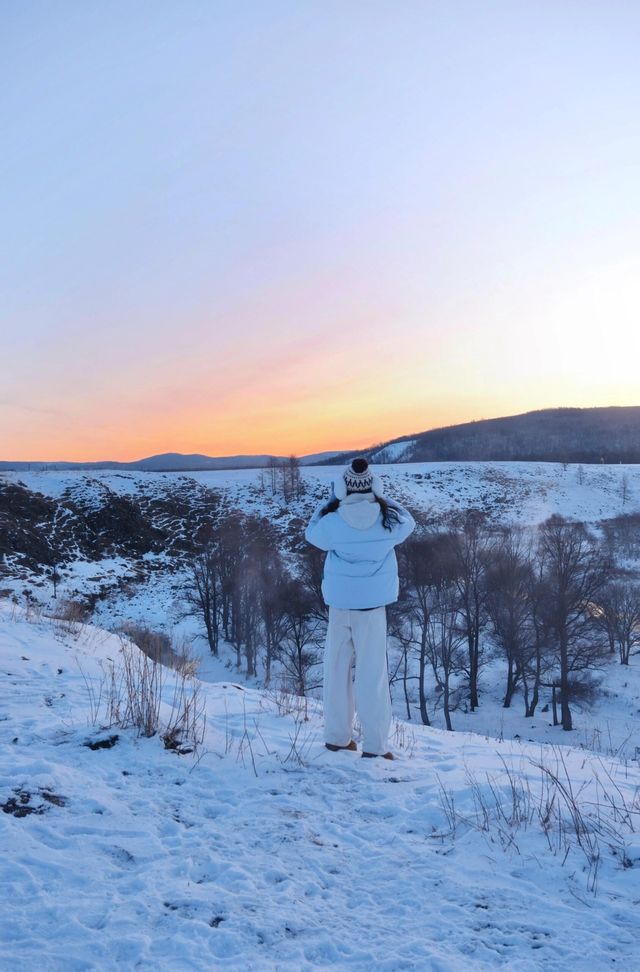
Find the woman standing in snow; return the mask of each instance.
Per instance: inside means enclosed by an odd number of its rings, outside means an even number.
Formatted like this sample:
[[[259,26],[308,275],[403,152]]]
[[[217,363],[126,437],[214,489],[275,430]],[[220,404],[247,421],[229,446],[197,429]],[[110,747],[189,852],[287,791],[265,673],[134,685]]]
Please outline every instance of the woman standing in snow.
[[[379,478],[373,474],[365,458],[356,458],[335,483],[333,498],[316,511],[305,532],[306,541],[327,552],[321,592],[330,610],[324,660],[324,693],[325,745],[332,751],[358,749],[352,737],[353,720],[356,709],[363,729],[363,756],[394,759],[387,749],[391,718],[391,705],[388,681],[386,645],[386,605],[397,600],[399,583],[394,547],[406,539],[416,525],[409,511],[385,500]],[[355,704],[350,670],[355,657]]]

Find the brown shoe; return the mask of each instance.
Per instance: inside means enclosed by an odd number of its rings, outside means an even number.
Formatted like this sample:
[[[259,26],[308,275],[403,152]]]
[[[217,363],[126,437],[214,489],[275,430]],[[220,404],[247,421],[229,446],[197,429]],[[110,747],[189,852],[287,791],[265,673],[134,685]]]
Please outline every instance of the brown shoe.
[[[351,740],[347,745],[342,746],[334,744],[329,743],[325,743],[326,748],[334,752],[342,750],[357,751],[357,744],[355,740]]]
[[[379,756],[384,759],[393,760],[395,759],[394,755],[389,751],[383,754],[379,754],[366,752],[362,751],[362,757],[369,758],[375,758]]]

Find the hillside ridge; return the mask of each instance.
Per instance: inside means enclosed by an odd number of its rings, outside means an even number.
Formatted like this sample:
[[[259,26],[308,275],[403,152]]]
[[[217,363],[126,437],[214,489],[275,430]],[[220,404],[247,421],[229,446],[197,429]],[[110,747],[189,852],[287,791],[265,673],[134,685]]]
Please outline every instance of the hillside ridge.
[[[529,411],[513,415],[474,420],[404,435],[356,450],[327,451],[299,456],[302,465],[344,464],[357,455],[364,455],[375,463],[441,461],[505,461],[509,460],[583,462],[640,462],[640,406],[610,406],[583,408],[567,406]],[[95,462],[57,462],[0,460],[0,471],[73,470],[98,470],[102,469],[163,472],[196,471],[253,468],[267,468],[272,462],[285,463],[289,457],[270,454],[214,456],[168,452],[129,462],[110,460]]]

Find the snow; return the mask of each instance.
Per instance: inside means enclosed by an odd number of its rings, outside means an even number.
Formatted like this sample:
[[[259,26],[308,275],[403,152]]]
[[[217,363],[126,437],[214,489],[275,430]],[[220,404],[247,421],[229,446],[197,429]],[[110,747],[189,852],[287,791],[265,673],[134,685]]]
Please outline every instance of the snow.
[[[450,462],[408,463],[396,462],[374,466],[391,496],[395,495],[431,515],[442,515],[471,505],[485,509],[492,518],[531,524],[541,522],[554,512],[591,523],[640,509],[640,464],[589,465],[524,462]],[[268,488],[263,491],[260,484],[268,484],[268,470],[238,469],[173,473],[56,471],[6,472],[3,476],[4,481],[21,482],[31,490],[59,499],[68,489],[73,497],[96,495],[106,488],[122,495],[135,495],[142,490],[161,493],[175,489],[176,485],[196,484],[222,494],[229,502],[250,503],[254,512],[273,513],[274,503]],[[328,490],[341,468],[333,466],[306,466],[300,472],[310,494]],[[623,485],[626,480],[628,494],[623,499]]]
[[[397,463],[402,461],[407,455],[416,443],[415,439],[405,440],[390,443],[372,454],[371,459],[372,463]]]
[[[415,510],[424,523],[471,506],[484,509],[493,521],[510,520],[526,525],[542,521],[553,512],[583,519],[596,529],[604,518],[640,509],[640,466],[510,462],[447,462],[439,463],[399,463],[377,467],[389,495]],[[4,474],[4,480],[22,481],[27,487],[58,499],[67,495],[85,509],[97,507],[108,490],[134,497],[169,497],[180,491],[191,503],[206,506],[212,494],[218,496],[223,509],[236,507],[271,520],[291,534],[289,524],[298,519],[296,531],[325,495],[340,469],[330,465],[303,468],[304,495],[287,506],[270,491],[267,471],[246,469],[187,473],[148,473],[133,471],[36,471]],[[95,603],[94,622],[111,629],[129,620],[191,642],[191,651],[201,658],[200,679],[209,682],[242,677],[235,669],[231,650],[223,645],[221,659],[212,658],[195,620],[181,616],[185,571],[163,552],[134,559],[110,557],[97,561],[76,559],[60,570],[59,599],[104,591],[109,595]],[[633,759],[640,742],[640,666],[636,655],[626,671],[614,659],[601,672],[603,690],[591,708],[575,708],[572,743],[597,752]],[[473,713],[460,709],[453,713],[454,729],[482,735],[551,743],[565,742],[566,735],[543,710],[550,700],[546,690],[534,719],[524,718],[522,699],[517,695],[510,710],[502,709],[504,665],[493,661],[482,671],[480,708]],[[21,594],[26,586],[46,605],[50,595],[50,581],[10,576],[2,583]],[[433,686],[428,686],[430,714],[436,727],[444,727]],[[400,684],[394,686],[394,710],[399,717],[405,714]]]
[[[9,970],[237,970],[457,970],[506,968],[522,972],[586,967],[595,970],[639,967],[640,839],[619,820],[609,840],[601,839],[597,876],[575,840],[559,847],[552,827],[547,838],[537,819],[515,827],[493,819],[483,831],[475,811],[479,793],[489,802],[492,782],[509,815],[511,792],[506,769],[526,783],[535,805],[543,791],[539,761],[556,770],[565,762],[586,814],[598,802],[603,818],[609,819],[598,782],[612,776],[611,794],[631,807],[640,789],[640,770],[634,762],[596,757],[577,750],[495,740],[398,722],[393,739],[397,761],[363,760],[355,753],[330,753],[323,747],[320,705],[309,701],[306,714],[300,702],[226,681],[198,684],[206,706],[206,737],[199,753],[181,756],[164,748],[159,737],[137,738],[133,730],[101,729],[91,722],[87,683],[96,687],[109,660],[119,661],[120,640],[95,626],[78,626],[71,634],[53,621],[0,605],[1,709],[0,804],[29,792],[29,805],[44,811],[27,815],[0,814],[3,852],[0,868],[4,896],[0,938],[0,967]],[[118,732],[114,748],[93,751],[83,744]],[[455,801],[456,827],[445,810],[447,800]]]

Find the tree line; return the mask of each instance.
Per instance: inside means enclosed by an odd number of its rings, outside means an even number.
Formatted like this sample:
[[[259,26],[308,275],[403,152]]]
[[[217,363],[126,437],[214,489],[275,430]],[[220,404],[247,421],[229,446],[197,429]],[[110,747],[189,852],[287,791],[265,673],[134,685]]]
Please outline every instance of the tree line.
[[[285,459],[270,456],[266,469],[262,469],[260,475],[261,491],[266,492],[268,487],[273,495],[280,495],[285,505],[288,505],[291,501],[300,499],[303,492],[303,486],[301,478],[301,464],[298,457],[292,455]]]
[[[411,713],[410,682],[416,682],[421,721],[430,725],[426,686],[427,675],[432,674],[448,730],[452,728],[451,713],[464,695],[471,712],[478,707],[481,671],[491,657],[502,657],[505,666],[503,706],[510,709],[516,690],[522,693],[526,717],[534,716],[542,688],[551,689],[554,724],[571,731],[573,725],[571,705],[594,694],[593,672],[615,651],[626,666],[633,650],[640,644],[640,585],[615,564],[609,543],[600,542],[583,524],[555,514],[534,530],[513,526],[491,527],[482,513],[467,511],[450,529],[433,531],[408,540],[399,550],[401,584],[401,597],[390,611],[392,632],[401,647],[400,663],[393,677],[402,682],[408,718]],[[409,660],[417,659],[417,674]]]
[[[202,622],[211,653],[217,657],[221,638],[235,649],[237,667],[249,677],[258,676],[258,660],[262,666],[265,685],[270,683],[274,661],[279,662],[286,686],[300,696],[321,684],[319,648],[323,640],[327,614],[321,597],[322,557],[320,552],[311,547],[301,558],[299,575],[293,575],[286,567],[280,548],[280,536],[275,526],[265,518],[234,512],[210,528],[192,559],[185,594],[185,613],[195,615]]]
[[[535,715],[543,688],[550,692],[554,724],[572,729],[572,706],[594,694],[594,672],[614,653],[625,666],[640,643],[640,585],[616,565],[610,534],[600,541],[581,523],[554,515],[535,529],[491,525],[483,513],[470,509],[446,525],[411,536],[398,550],[401,584],[399,601],[388,609],[390,634],[399,650],[389,677],[401,687],[408,720],[415,704],[423,724],[431,724],[427,685],[435,683],[437,704],[441,705],[447,729],[453,729],[452,714],[462,703],[473,711],[480,705],[483,672],[488,662],[498,656],[504,663],[503,706],[510,709],[516,693],[521,693],[527,717]],[[191,561],[185,608],[201,620],[212,655],[218,655],[221,638],[235,649],[237,667],[253,678],[260,672],[269,685],[276,661],[288,689],[303,696],[321,684],[321,648],[325,638],[327,615],[321,592],[324,553],[303,543],[292,573],[280,550],[281,538],[277,528],[265,518],[234,512],[211,528]]]

